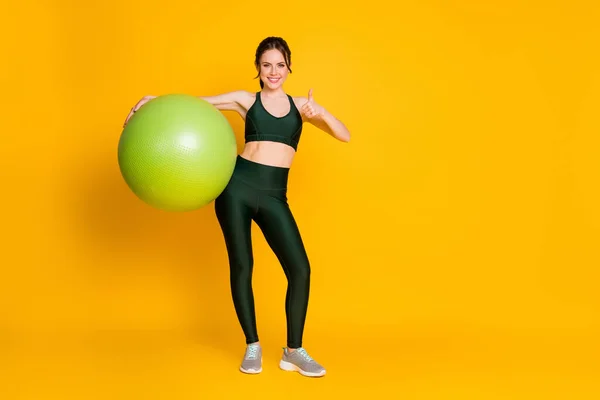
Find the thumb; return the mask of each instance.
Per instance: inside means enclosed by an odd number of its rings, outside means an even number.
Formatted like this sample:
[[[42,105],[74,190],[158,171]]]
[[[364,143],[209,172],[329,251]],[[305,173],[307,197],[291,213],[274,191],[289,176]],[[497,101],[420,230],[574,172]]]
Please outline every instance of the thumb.
[[[313,94],[312,96],[313,91],[312,87],[309,91],[308,96],[308,101],[312,101],[313,99]]]

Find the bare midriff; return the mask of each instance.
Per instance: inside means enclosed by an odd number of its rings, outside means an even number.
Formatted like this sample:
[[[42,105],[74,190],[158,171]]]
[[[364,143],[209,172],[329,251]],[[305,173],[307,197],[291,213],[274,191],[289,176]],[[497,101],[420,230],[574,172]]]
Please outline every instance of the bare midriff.
[[[290,168],[295,154],[294,148],[283,143],[268,141],[256,141],[246,143],[243,152],[239,155],[246,159],[254,162],[271,166]]]

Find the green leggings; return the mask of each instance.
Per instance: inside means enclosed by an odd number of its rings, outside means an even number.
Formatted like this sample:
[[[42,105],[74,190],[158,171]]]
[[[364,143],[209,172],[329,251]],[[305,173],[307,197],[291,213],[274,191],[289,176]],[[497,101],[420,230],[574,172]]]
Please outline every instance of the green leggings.
[[[302,346],[302,339],[308,304],[310,283],[310,265],[301,236],[287,201],[287,185],[289,168],[277,167],[260,164],[238,156],[233,175],[225,189],[215,201],[215,211],[224,236],[230,267],[230,281],[233,303],[247,343],[259,341],[257,330],[252,285],[253,258],[251,236],[251,222],[255,221],[263,233],[268,244],[280,262],[288,282],[285,303],[287,326],[287,347],[298,348]]]

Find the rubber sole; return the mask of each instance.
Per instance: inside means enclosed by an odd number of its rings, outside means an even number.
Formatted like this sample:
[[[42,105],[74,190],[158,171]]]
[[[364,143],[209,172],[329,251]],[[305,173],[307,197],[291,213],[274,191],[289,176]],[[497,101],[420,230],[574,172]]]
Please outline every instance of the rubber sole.
[[[321,377],[325,375],[327,371],[323,370],[322,372],[318,373],[313,373],[305,371],[293,364],[285,361],[284,360],[280,360],[279,366],[281,370],[293,372],[298,372],[304,376],[311,377]]]
[[[261,365],[260,369],[256,371],[257,370],[247,370],[240,366],[240,371],[247,374],[257,374],[261,372],[262,372],[262,357],[261,360]]]
[[[247,374],[257,374],[261,372],[262,372],[262,366],[258,371],[252,370],[246,370],[241,367],[240,366],[240,371]]]

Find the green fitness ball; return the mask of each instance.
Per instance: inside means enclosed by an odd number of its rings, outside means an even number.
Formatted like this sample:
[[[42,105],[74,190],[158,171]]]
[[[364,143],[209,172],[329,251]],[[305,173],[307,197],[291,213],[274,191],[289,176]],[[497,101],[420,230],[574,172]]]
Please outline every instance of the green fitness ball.
[[[118,161],[121,173],[126,183],[136,196],[146,203],[158,209],[183,212],[199,209],[214,200],[226,187],[232,175],[237,155],[237,146],[234,132],[227,120],[218,109],[206,101],[193,96],[182,94],[170,94],[154,98],[142,106],[129,120],[121,135],[118,146]]]

